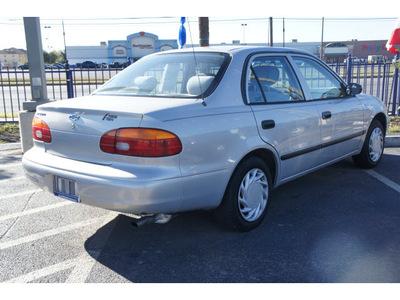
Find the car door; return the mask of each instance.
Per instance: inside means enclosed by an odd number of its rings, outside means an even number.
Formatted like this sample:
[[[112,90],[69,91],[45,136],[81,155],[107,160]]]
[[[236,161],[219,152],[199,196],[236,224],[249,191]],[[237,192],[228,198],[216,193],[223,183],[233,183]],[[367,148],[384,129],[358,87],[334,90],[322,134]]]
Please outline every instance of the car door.
[[[260,136],[264,142],[274,147],[279,156],[280,168],[278,179],[281,183],[313,168],[317,165],[320,148],[320,135],[318,111],[314,103],[306,101],[298,80],[286,56],[282,55],[276,55],[258,54],[248,61],[244,84],[247,104],[251,106],[256,122]]]
[[[363,126],[363,114],[362,105],[357,97],[347,95],[345,86],[343,82],[332,70],[315,59],[310,57],[300,56],[292,56],[295,64],[300,72],[310,100],[314,102],[318,110],[321,133],[321,149],[320,164],[331,162],[337,160],[355,152],[359,147],[362,135],[365,133]]]

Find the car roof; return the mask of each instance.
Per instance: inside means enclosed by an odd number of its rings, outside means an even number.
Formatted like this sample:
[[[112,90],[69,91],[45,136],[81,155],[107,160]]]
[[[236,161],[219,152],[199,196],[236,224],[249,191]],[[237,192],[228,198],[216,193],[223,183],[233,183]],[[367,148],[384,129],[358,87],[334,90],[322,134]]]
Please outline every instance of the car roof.
[[[222,46],[198,47],[191,47],[168,51],[164,51],[169,53],[176,52],[208,52],[223,52],[228,53],[233,55],[238,54],[249,54],[261,52],[266,53],[282,53],[280,54],[289,53],[302,54],[315,56],[309,52],[302,50],[291,48],[272,47],[262,46],[257,46],[235,45],[220,45]]]

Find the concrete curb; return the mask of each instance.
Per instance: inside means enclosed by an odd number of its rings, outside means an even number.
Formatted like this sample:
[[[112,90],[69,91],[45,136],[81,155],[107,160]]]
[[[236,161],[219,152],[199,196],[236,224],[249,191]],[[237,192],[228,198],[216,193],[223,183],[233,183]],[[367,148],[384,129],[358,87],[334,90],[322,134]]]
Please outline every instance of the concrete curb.
[[[21,143],[7,143],[3,144],[0,144],[0,151],[2,151],[17,150],[21,149]]]
[[[389,134],[386,136],[385,143],[385,147],[400,147],[400,133],[396,133],[394,134]]]

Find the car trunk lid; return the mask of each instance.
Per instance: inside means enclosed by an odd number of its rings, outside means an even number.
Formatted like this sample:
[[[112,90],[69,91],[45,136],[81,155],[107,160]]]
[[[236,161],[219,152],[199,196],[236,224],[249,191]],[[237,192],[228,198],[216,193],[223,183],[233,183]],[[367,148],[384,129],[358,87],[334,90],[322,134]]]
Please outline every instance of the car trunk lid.
[[[80,101],[74,100],[72,101],[59,101],[50,105],[45,105],[39,106],[37,111],[36,116],[42,119],[50,128],[52,139],[51,143],[44,143],[45,151],[52,154],[78,160],[101,164],[111,164],[115,158],[110,154],[104,152],[100,149],[99,144],[102,135],[106,132],[113,129],[128,127],[139,127],[144,113],[138,113],[128,109],[125,105],[119,105],[114,101],[106,102]]]

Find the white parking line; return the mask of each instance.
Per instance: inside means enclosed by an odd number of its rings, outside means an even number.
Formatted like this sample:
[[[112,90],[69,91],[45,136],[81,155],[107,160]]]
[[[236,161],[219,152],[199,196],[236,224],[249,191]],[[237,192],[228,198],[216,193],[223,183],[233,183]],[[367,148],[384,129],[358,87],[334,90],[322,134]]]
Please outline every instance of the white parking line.
[[[8,242],[0,243],[0,250],[2,250],[16,246],[26,243],[32,242],[43,238],[55,235],[83,227],[96,223],[100,221],[104,220],[104,216],[100,217],[99,217],[82,221],[80,222],[57,228],[50,230],[34,234],[21,238],[14,240]]]
[[[72,259],[58,263],[59,264],[52,265],[39,270],[34,271],[23,275],[4,282],[5,283],[27,283],[36,279],[50,275],[60,271],[66,270],[73,267],[79,262],[80,258],[78,257],[79,258]]]
[[[386,185],[397,191],[399,194],[400,192],[400,185],[381,175],[376,172],[377,171],[371,170],[364,170],[365,172],[374,178],[380,181]]]
[[[26,176],[17,176],[19,177],[15,177],[4,179],[0,179],[0,183],[6,183],[10,181],[16,181],[24,179],[27,179]]]
[[[16,162],[4,163],[0,162],[0,165],[1,167],[5,167],[10,168],[20,166],[22,167],[22,161],[18,162]]]
[[[64,201],[62,202],[57,203],[50,205],[44,206],[16,213],[3,216],[0,216],[0,221],[17,218],[19,217],[37,213],[42,212],[48,210],[54,209],[72,204],[75,204],[71,201]]]
[[[91,253],[81,257],[80,261],[76,265],[74,269],[66,281],[66,283],[83,283],[85,282],[102,251],[108,240],[114,228],[115,224],[110,228],[108,228],[108,232],[102,237],[102,241],[99,247],[101,248],[100,251],[95,251],[97,252],[92,251]],[[118,213],[111,212],[106,220],[102,223],[100,227],[103,227],[118,215]]]
[[[0,201],[3,200],[5,200],[16,197],[21,196],[32,194],[38,191],[42,191],[39,189],[33,189],[35,190],[30,190],[16,193],[5,195],[7,196],[0,196]]]
[[[67,269],[74,268],[66,281],[68,283],[84,283],[89,275],[100,254],[102,249],[107,242],[109,236],[113,230],[113,226],[102,240],[101,248],[100,251],[92,251],[86,252],[76,258],[62,262],[37,270],[31,272],[9,280],[3,283],[26,283],[43,277],[48,276]],[[89,220],[75,224],[75,226],[69,226],[63,227],[59,233],[69,230],[88,225],[97,222],[98,220],[102,220],[100,227],[105,225],[119,214],[115,212],[111,212],[105,216]],[[49,236],[49,231],[44,235]],[[19,239],[20,242],[23,239]],[[0,244],[0,250],[2,249]]]

